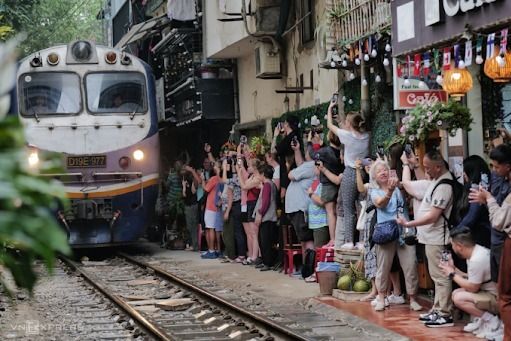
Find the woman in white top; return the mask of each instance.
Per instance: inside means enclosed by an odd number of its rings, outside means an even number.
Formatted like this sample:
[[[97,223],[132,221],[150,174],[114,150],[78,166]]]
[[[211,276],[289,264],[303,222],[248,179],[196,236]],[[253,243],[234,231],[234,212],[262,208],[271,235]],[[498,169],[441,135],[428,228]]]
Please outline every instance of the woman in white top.
[[[350,112],[346,114],[346,118],[341,127],[337,127],[333,122],[332,115],[332,109],[337,103],[331,102],[328,109],[327,122],[328,128],[339,137],[340,142],[344,145],[344,162],[345,166],[340,191],[342,198],[344,214],[344,245],[340,248],[345,249],[354,249],[353,237],[357,219],[356,209],[355,205],[358,193],[356,182],[356,168],[355,164],[356,160],[365,158],[369,152],[369,134],[364,131],[364,120],[361,114],[357,112]]]

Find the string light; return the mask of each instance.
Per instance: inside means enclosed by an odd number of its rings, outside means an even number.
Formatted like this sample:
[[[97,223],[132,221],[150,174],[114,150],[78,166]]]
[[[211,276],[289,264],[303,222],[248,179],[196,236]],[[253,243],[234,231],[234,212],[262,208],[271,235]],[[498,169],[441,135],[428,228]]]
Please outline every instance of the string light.
[[[383,61],[383,65],[385,66],[389,66],[390,62],[388,58],[385,57]]]
[[[362,86],[367,86],[368,84],[367,80],[364,78],[362,81]]]
[[[378,73],[375,77],[375,81],[376,83],[380,83],[382,79],[381,78],[379,74]]]
[[[355,59],[355,63],[356,65],[360,65],[361,63],[360,59],[358,57]]]
[[[367,61],[365,62],[369,61],[370,58],[368,54],[364,54],[364,61]]]
[[[385,46],[385,50],[386,52],[390,52],[391,50],[391,46],[388,42]]]
[[[376,49],[372,49],[371,53],[371,57],[376,58],[377,54],[377,50]]]

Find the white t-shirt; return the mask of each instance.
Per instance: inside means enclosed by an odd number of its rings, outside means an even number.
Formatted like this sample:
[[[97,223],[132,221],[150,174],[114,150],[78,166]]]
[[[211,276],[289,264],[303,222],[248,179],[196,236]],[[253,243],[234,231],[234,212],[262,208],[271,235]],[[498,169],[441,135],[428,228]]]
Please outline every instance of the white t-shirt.
[[[470,258],[466,260],[467,264],[468,281],[475,284],[481,284],[480,291],[490,292],[496,295],[497,291],[496,284],[491,281],[490,258],[490,250],[480,245],[476,244],[474,248],[473,252]]]
[[[280,180],[280,165],[277,165],[274,169],[274,171],[272,179],[275,180]]]
[[[419,209],[416,213],[416,219],[428,214],[432,207],[443,209],[443,214],[447,217],[449,217],[452,207],[452,187],[448,184],[439,185],[433,193],[433,190],[439,181],[443,179],[452,179],[450,172],[447,172],[436,180],[431,182],[425,192]],[[444,219],[441,215],[438,220],[434,223],[417,227],[417,238],[420,243],[428,245],[445,245],[449,244],[449,238],[450,238],[448,226],[444,226]]]
[[[355,168],[355,160],[367,157],[369,150],[369,134],[365,133],[357,134],[353,132],[347,130],[341,129],[337,129],[337,135],[340,141],[344,146],[344,164],[352,168]]]

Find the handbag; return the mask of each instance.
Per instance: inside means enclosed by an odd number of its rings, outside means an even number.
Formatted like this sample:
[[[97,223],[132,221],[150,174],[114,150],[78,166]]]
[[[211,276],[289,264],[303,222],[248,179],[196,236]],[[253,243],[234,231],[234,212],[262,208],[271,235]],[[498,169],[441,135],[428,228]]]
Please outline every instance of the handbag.
[[[400,236],[400,231],[399,226],[394,219],[375,224],[374,233],[373,231],[372,241],[376,244],[381,245],[389,243],[398,240]],[[398,208],[403,207],[401,198],[399,194],[397,194]]]
[[[376,244],[381,245],[386,244],[390,242],[396,241],[400,235],[399,230],[399,226],[395,220],[390,220],[380,223],[376,224],[372,238],[372,241]]]
[[[361,200],[360,203],[361,208],[359,217],[358,218],[356,228],[359,231],[363,231],[365,228],[365,226],[367,218],[367,211],[366,213],[367,207],[367,200]]]

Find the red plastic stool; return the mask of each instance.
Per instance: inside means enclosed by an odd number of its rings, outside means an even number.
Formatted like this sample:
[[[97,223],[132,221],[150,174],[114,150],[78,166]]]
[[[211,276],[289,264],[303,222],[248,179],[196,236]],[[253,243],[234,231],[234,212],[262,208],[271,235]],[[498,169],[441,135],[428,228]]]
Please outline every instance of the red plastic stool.
[[[315,249],[316,253],[316,257],[314,267],[314,273],[316,274],[316,267],[318,262],[333,262],[334,258],[335,252],[333,247],[329,248],[326,248],[320,247]],[[316,282],[318,282],[318,276],[316,275]]]
[[[293,244],[293,235],[294,231],[292,227],[288,225],[284,225],[286,226],[282,226],[284,259],[283,258],[284,272],[285,274],[289,274],[291,276],[294,272],[294,257],[297,255],[302,255],[302,248],[301,243]]]

